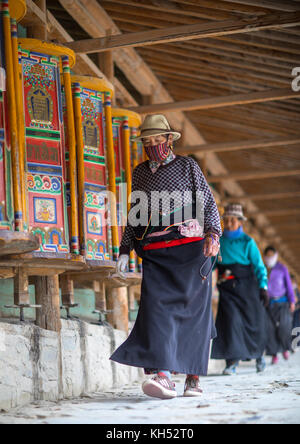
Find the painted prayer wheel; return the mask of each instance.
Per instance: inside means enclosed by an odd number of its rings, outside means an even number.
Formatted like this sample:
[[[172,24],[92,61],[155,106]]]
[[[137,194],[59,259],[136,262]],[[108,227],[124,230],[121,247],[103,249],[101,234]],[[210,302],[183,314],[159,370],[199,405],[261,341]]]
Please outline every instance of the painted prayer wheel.
[[[16,84],[18,80],[18,61],[17,32],[17,21],[23,17],[26,11],[26,6],[25,1],[14,1],[9,2],[0,0],[0,44],[1,48],[0,55],[0,247],[0,256],[13,254],[24,253],[35,250],[38,246],[38,241],[33,235],[22,232],[24,227],[20,224],[22,212],[22,208],[16,205],[22,201],[19,198],[20,186],[19,155],[20,157],[19,145],[18,124],[19,118],[17,104],[17,94],[18,90]],[[14,70],[17,66],[17,72]]]
[[[119,237],[121,239],[124,227],[126,223],[128,209],[126,204],[131,192],[131,183],[132,169],[140,159],[139,158],[138,143],[130,141],[132,136],[137,135],[141,122],[141,118],[137,113],[124,109],[112,109],[112,118],[115,156],[116,174],[116,180],[118,195],[118,215]],[[131,254],[130,261],[130,271],[133,272],[136,270],[136,259],[133,254]],[[127,184],[127,189],[123,186],[120,184]]]
[[[61,255],[70,252],[69,236],[73,236],[72,230],[68,228],[66,189],[66,171],[64,159],[64,147],[65,135],[63,122],[62,97],[60,74],[66,61],[69,67],[75,65],[75,57],[74,52],[61,46],[32,39],[19,39],[19,62],[22,75],[22,89],[24,108],[25,148],[25,171],[24,175],[26,184],[25,188],[26,204],[25,222],[29,231],[40,238],[40,252]],[[76,242],[72,237],[71,252],[79,254]],[[72,251],[72,241],[75,247]]]
[[[112,259],[112,238],[108,221],[107,202],[108,176],[107,159],[107,151],[105,133],[105,94],[114,95],[114,87],[107,81],[96,78],[80,76],[72,76],[72,82],[75,119],[78,180],[79,220],[80,254],[89,260],[99,260],[103,261]],[[68,163],[68,151],[65,159]],[[111,125],[111,121],[107,124]]]
[[[8,0],[10,1],[5,2],[9,4],[9,7],[10,17],[16,20],[17,22],[21,20],[25,16],[27,9],[26,4],[26,0]]]

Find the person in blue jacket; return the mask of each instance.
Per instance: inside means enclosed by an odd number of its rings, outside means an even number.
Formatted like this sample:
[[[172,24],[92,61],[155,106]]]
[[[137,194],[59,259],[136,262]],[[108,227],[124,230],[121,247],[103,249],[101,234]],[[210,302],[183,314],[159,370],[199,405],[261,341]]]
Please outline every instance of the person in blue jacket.
[[[216,322],[217,336],[213,343],[212,354],[212,359],[226,359],[226,367],[223,374],[228,375],[235,374],[239,361],[256,359],[257,365],[257,372],[263,372],[266,366],[263,356],[265,350],[267,338],[267,326],[266,308],[269,301],[267,292],[268,286],[267,270],[255,240],[245,233],[243,229],[243,223],[246,219],[243,213],[243,207],[239,204],[231,204],[226,207],[223,217],[224,223],[224,233],[220,240],[220,251],[222,258],[222,262],[218,261],[218,287],[220,294],[220,298]]]

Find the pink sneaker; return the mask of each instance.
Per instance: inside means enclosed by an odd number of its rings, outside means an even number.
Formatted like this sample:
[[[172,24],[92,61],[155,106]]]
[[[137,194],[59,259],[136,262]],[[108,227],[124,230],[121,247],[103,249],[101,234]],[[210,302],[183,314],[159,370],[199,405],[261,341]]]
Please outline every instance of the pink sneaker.
[[[290,356],[288,351],[285,351],[283,354],[283,358],[287,361],[288,361]]]
[[[142,388],[144,393],[148,396],[163,399],[171,399],[177,397],[177,393],[175,389],[175,384],[167,377],[163,373],[159,373],[151,379],[149,379],[143,383]]]
[[[277,356],[273,356],[272,359],[272,365],[277,365],[279,362],[279,360]]]

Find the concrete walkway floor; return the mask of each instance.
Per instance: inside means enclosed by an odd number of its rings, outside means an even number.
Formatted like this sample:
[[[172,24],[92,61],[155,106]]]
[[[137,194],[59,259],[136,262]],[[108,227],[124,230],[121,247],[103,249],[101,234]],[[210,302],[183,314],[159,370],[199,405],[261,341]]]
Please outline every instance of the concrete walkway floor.
[[[163,401],[147,397],[141,392],[140,384],[88,397],[56,403],[41,402],[5,413],[0,414],[0,424],[154,424],[259,424],[263,423],[282,424],[300,424],[300,350],[287,363],[281,359],[278,366],[271,366],[269,357],[266,372],[257,376],[254,362],[242,364],[237,376],[229,376],[211,375],[201,380],[204,391],[203,398],[182,398],[184,377],[174,377],[179,395],[177,399]]]

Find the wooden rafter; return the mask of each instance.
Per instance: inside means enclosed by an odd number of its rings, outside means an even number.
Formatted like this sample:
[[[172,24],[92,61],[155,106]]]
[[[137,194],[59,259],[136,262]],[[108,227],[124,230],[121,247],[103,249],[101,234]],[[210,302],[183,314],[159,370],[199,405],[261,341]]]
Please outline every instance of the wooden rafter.
[[[277,100],[284,100],[292,98],[300,98],[300,93],[292,91],[291,87],[286,89],[277,89],[251,93],[247,94],[240,94],[223,97],[212,97],[214,98],[186,101],[160,104],[156,104],[149,106],[144,106],[133,108],[133,111],[143,114],[150,114],[159,113],[167,111],[188,111],[204,109],[210,109],[231,106],[265,102]]]
[[[255,180],[262,179],[266,179],[282,177],[286,177],[298,175],[300,176],[300,169],[292,169],[288,170],[283,170],[267,172],[265,171],[259,172],[237,173],[231,173],[226,175],[214,176],[209,176],[207,180],[211,183],[215,183],[222,182],[230,180],[240,181]]]
[[[269,139],[265,139],[244,141],[225,143],[212,144],[182,147],[178,147],[174,150],[178,153],[198,153],[225,152],[245,150],[263,148],[272,148],[276,146],[284,146],[291,145],[300,144],[300,136],[292,138],[290,137],[285,138]]]
[[[247,195],[240,197],[226,197],[225,201],[230,202],[247,201],[251,200],[255,201],[278,200],[292,198],[299,198],[300,196],[300,191],[291,191],[293,192],[277,193],[271,193],[253,194]]]
[[[291,27],[300,25],[300,11],[295,13],[277,14],[272,14],[260,17],[242,18],[224,21],[220,21],[191,25],[186,25],[164,29],[146,31],[102,38],[97,38],[73,42],[67,45],[77,53],[84,53],[86,54],[107,51],[107,50],[150,45],[197,39],[203,39],[228,35],[246,33],[269,29]]]

